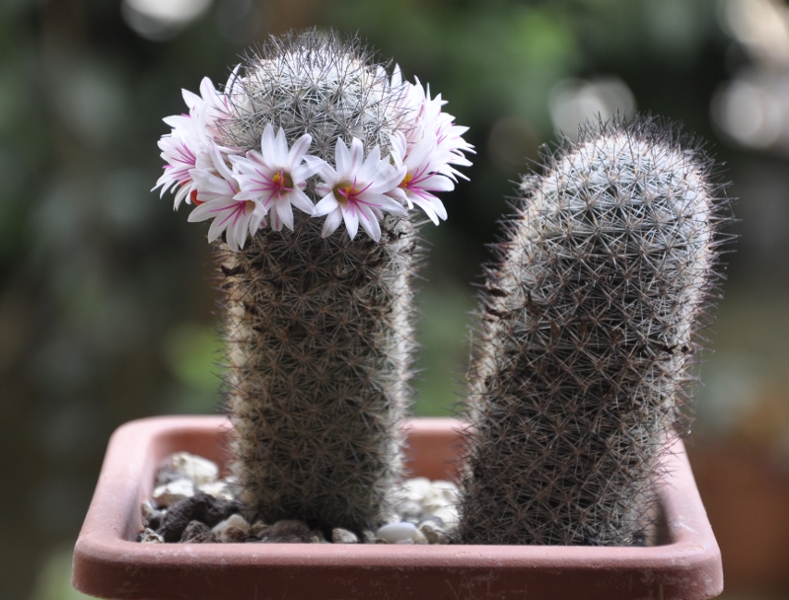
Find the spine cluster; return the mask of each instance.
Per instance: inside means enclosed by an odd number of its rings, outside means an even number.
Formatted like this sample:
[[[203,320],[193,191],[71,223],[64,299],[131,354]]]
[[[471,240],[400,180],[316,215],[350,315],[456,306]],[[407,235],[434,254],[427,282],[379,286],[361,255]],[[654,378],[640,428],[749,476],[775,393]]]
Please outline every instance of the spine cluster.
[[[547,159],[542,174],[524,177],[514,216],[505,223],[506,237],[497,247],[497,262],[487,269],[469,378],[468,416],[470,420],[459,537],[464,544],[630,545],[643,543],[656,495],[652,482],[660,466],[661,453],[686,405],[688,384],[694,379],[687,371],[700,350],[698,334],[719,277],[715,274],[720,238],[715,235],[721,223],[719,187],[711,182],[712,165],[695,143],[682,141],[675,131],[647,117],[628,123],[613,121],[583,130],[577,142],[566,141]]]

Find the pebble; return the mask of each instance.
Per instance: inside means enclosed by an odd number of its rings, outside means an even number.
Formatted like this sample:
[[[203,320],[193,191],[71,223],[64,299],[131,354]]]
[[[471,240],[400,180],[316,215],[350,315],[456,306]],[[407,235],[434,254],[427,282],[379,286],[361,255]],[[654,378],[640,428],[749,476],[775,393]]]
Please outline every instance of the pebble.
[[[339,544],[354,544],[359,542],[358,536],[354,533],[348,530],[341,528],[334,528],[332,531],[332,542]]]
[[[197,486],[198,489],[217,498],[220,498],[229,501],[236,500],[234,485],[225,480],[219,480],[210,483],[202,484]]]
[[[376,537],[375,532],[374,532],[370,530],[364,530],[362,536],[363,534],[363,543],[376,543],[377,538]]]
[[[457,525],[459,519],[456,507],[446,506],[434,510],[429,516],[435,517],[441,520],[443,524],[449,527],[453,527]]]
[[[143,522],[144,526],[152,530],[157,529],[160,525],[161,519],[163,516],[163,511],[156,509],[150,501],[144,500],[141,506]]]
[[[259,535],[261,541],[267,543],[309,543],[314,535],[305,522],[298,520],[283,520],[277,522],[269,528],[263,530]]]
[[[166,542],[178,542],[188,524],[194,520],[200,521],[211,528],[234,513],[238,511],[239,505],[213,497],[198,490],[194,495],[172,505],[162,518],[160,527],[156,531],[163,537]]]
[[[182,543],[215,543],[219,541],[212,531],[210,527],[201,522],[193,519],[184,530],[179,541]]]
[[[178,452],[167,458],[158,470],[152,502],[147,500],[142,503],[143,522],[146,529],[140,535],[140,540],[149,543],[174,542],[188,537],[190,542],[203,541],[220,541],[225,542],[256,541],[270,543],[329,543],[321,531],[312,531],[305,522],[294,520],[285,520],[269,525],[257,520],[251,526],[239,513],[244,505],[239,499],[239,487],[233,475],[218,480],[219,468],[213,461],[185,452]],[[375,531],[363,531],[360,539],[364,543],[434,544],[449,543],[458,522],[458,488],[454,483],[447,481],[432,481],[422,476],[404,481],[400,498],[390,523]],[[360,543],[359,536],[348,530],[335,527],[330,538],[333,543]],[[197,521],[206,527],[198,528]]]
[[[326,544],[330,543],[325,538],[324,534],[319,530],[312,532],[312,536],[309,541],[309,543],[315,543]]]
[[[447,533],[447,529],[441,526],[434,521],[426,520],[419,525],[418,530],[424,537],[429,544],[438,544],[447,543],[448,536]]]
[[[249,536],[251,529],[250,525],[240,514],[234,514],[229,517],[212,528],[211,530],[220,542],[225,543],[230,543],[242,541]]]
[[[428,494],[432,487],[432,482],[428,478],[422,477],[407,479],[403,483],[403,494],[405,499],[416,501],[420,501]]]
[[[404,499],[397,503],[396,507],[396,511],[401,520],[413,522],[418,522],[423,515],[424,509],[422,505],[419,501],[408,499]]]
[[[193,496],[195,492],[193,481],[189,479],[182,478],[166,483],[155,488],[152,494],[152,498],[157,505],[161,507],[168,507]]]
[[[400,543],[404,540],[408,540],[413,544],[415,533],[417,530],[415,524],[405,522],[399,523],[392,523],[379,528],[376,533],[377,538],[387,543]]]
[[[142,543],[165,543],[163,537],[150,528],[145,528],[143,532],[141,532],[139,540]]]
[[[183,474],[190,479],[198,486],[212,483],[218,479],[219,469],[216,463],[205,458],[186,452],[178,452],[171,455],[162,466],[161,469],[165,471],[169,470],[179,472]]]
[[[266,524],[262,521],[255,521],[251,526],[250,531],[250,535],[254,537],[260,537],[260,534],[270,527],[270,526]]]
[[[428,541],[426,537],[423,533],[418,527],[414,533],[413,543],[418,544],[428,544]]]

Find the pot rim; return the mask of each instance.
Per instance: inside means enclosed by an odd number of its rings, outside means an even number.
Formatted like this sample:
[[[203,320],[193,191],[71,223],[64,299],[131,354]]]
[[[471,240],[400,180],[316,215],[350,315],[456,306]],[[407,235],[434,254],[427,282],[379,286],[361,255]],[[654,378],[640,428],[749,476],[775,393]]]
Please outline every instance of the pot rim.
[[[699,496],[681,439],[676,439],[666,454],[658,487],[667,544],[649,547],[315,544],[142,544],[135,540],[142,527],[140,502],[150,496],[156,466],[171,452],[193,448],[197,440],[213,438],[213,444],[232,427],[225,417],[181,416],[140,419],[123,425],[112,436],[91,505],[75,548],[72,583],[78,590],[104,598],[258,598],[258,586],[247,587],[250,595],[225,594],[217,583],[232,572],[234,577],[252,577],[273,585],[272,577],[282,578],[279,589],[294,590],[293,598],[305,597],[294,591],[310,577],[323,578],[331,594],[332,580],[340,586],[330,598],[346,598],[350,590],[359,588],[351,579],[371,573],[381,581],[359,597],[424,598],[425,588],[415,589],[413,595],[387,595],[417,574],[422,573],[434,584],[429,595],[434,598],[455,597],[441,594],[439,582],[445,581],[444,588],[451,589],[455,578],[464,590],[501,589],[492,583],[511,580],[506,590],[526,592],[546,573],[558,585],[572,577],[585,587],[584,597],[590,598],[603,581],[614,582],[623,595],[610,589],[599,598],[631,598],[642,589],[660,590],[641,597],[713,598],[724,589],[720,552]],[[461,421],[446,418],[411,419],[406,425],[408,438],[438,437],[449,450],[460,443]],[[183,588],[157,597],[154,582],[169,579],[191,589],[184,575],[187,569],[199,575],[198,596],[183,594]],[[413,441],[414,453],[431,452]],[[555,598],[565,597],[554,587]],[[481,597],[516,597],[502,594]],[[543,597],[529,592],[528,598]],[[670,595],[676,589],[681,596]]]

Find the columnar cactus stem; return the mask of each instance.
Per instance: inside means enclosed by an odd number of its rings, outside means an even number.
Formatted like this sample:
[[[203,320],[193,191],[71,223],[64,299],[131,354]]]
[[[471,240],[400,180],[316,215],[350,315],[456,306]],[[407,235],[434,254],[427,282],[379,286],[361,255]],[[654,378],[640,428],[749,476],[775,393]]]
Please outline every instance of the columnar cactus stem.
[[[687,385],[694,379],[686,372],[699,350],[698,330],[718,278],[714,271],[720,239],[714,235],[721,223],[719,186],[710,181],[712,164],[694,143],[683,147],[677,133],[647,117],[628,124],[616,121],[585,128],[577,142],[566,140],[547,161],[542,174],[524,177],[515,215],[506,224],[506,239],[497,247],[498,261],[487,270],[469,379],[468,415],[471,420],[459,534],[464,543],[502,544],[629,545],[642,543],[656,497],[652,481],[687,396]]]
[[[384,221],[381,242],[336,235],[321,239],[319,222],[305,218],[290,232],[261,231],[240,253],[221,247],[217,254],[224,293],[225,335],[228,346],[227,396],[235,429],[232,448],[234,456],[233,470],[244,486],[243,498],[267,522],[294,517],[325,528],[338,527],[359,531],[380,525],[389,513],[402,469],[401,421],[410,402],[409,369],[414,344],[412,291],[411,286],[417,242],[414,226],[407,220],[391,217]]]
[[[403,452],[400,425],[411,402],[410,367],[414,345],[412,278],[416,269],[417,235],[412,222],[395,215],[382,219],[380,241],[360,236],[352,240],[342,231],[322,238],[320,221],[297,215],[293,230],[261,229],[248,246],[235,253],[223,244],[218,250],[227,350],[227,398],[235,430],[232,468],[243,488],[242,498],[266,522],[295,517],[327,530],[338,526],[358,532],[378,526],[388,517],[402,472]],[[247,61],[245,75],[229,85],[234,108],[232,116],[218,124],[228,145],[252,149],[258,146],[262,123],[281,127],[291,144],[306,132],[312,136],[313,155],[334,165],[336,142],[360,139],[366,151],[387,142],[404,116],[397,107],[404,90],[390,87],[387,75],[354,45],[344,45],[337,37],[312,34],[272,40],[269,47]]]
[[[216,243],[221,312],[227,349],[226,394],[234,427],[232,469],[240,483],[243,501],[263,520],[300,519],[327,532],[336,526],[359,532],[377,527],[390,516],[403,466],[401,422],[411,401],[410,370],[414,345],[412,281],[420,254],[416,227],[408,218],[408,210],[417,204],[435,224],[448,215],[434,192],[451,190],[459,174],[452,165],[470,165],[463,153],[472,149],[460,136],[464,132],[421,85],[404,82],[397,67],[392,73],[374,62],[358,41],[343,42],[337,35],[312,31],[272,39],[235,70],[221,93],[206,77],[198,95],[183,92],[190,114],[165,118],[173,130],[159,141],[166,167],[158,185],[176,192],[175,205],[194,204],[189,221],[213,220],[207,238]]]

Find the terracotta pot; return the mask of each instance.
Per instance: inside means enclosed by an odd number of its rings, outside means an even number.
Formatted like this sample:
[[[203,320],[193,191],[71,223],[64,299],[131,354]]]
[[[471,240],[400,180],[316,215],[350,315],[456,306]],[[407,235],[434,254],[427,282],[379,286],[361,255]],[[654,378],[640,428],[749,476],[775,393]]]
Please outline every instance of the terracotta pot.
[[[157,464],[170,453],[183,449],[221,462],[223,433],[230,428],[228,421],[214,417],[177,417],[140,420],[123,426],[112,436],[97,488],[74,552],[73,585],[82,592],[104,598],[219,600],[271,599],[453,599],[464,598],[513,600],[517,598],[561,600],[708,599],[722,592],[721,555],[702,506],[681,442],[677,442],[665,465],[671,479],[659,483],[662,514],[661,545],[646,548],[616,547],[330,545],[304,544],[141,544],[135,541],[141,526],[140,501],[150,495]],[[414,474],[446,479],[458,440],[457,422],[449,419],[414,420],[409,424],[410,466]]]

